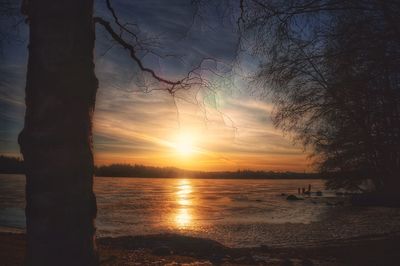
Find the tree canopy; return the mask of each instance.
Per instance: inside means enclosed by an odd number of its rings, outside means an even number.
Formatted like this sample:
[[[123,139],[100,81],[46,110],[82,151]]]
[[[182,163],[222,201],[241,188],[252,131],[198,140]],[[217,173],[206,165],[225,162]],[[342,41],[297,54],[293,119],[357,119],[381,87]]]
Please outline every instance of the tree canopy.
[[[269,91],[275,103],[274,124],[285,131],[294,134],[295,138],[313,151],[313,157],[318,169],[329,178],[328,187],[357,189],[368,180],[372,182],[376,190],[394,192],[399,185],[400,161],[400,90],[399,86],[400,56],[399,26],[400,22],[400,5],[398,1],[347,1],[337,0],[329,1],[293,0],[291,1],[242,1],[242,13],[239,22],[242,26],[243,33],[247,38],[254,54],[262,58],[257,75],[254,80],[257,85]]]

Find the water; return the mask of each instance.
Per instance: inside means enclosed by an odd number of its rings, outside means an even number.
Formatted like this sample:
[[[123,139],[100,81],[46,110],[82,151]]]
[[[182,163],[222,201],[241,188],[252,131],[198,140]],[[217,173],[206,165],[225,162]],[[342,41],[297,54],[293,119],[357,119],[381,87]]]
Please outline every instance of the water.
[[[230,246],[255,246],[263,244],[277,246],[310,245],[333,240],[370,235],[400,232],[400,210],[388,208],[357,208],[349,206],[331,206],[326,203],[346,200],[334,196],[333,192],[325,191],[322,180],[242,180],[222,179],[216,180],[202,179],[113,178],[97,177],[94,188],[97,196],[98,208],[97,228],[99,236],[139,235],[170,232],[211,238]],[[3,231],[25,230],[24,210],[24,175],[0,175],[0,226]],[[283,193],[297,194],[297,187],[307,187],[311,184],[313,191],[322,190],[325,197],[310,197],[300,201],[287,201]]]

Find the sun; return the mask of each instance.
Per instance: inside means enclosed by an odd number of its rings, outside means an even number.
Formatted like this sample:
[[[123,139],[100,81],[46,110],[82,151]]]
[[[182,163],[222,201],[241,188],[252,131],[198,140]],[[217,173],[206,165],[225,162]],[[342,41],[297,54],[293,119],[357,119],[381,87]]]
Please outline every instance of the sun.
[[[183,156],[188,156],[194,154],[196,151],[196,149],[194,145],[194,136],[190,134],[186,133],[182,133],[178,135],[176,140],[176,144],[174,145],[177,152],[179,154]]]

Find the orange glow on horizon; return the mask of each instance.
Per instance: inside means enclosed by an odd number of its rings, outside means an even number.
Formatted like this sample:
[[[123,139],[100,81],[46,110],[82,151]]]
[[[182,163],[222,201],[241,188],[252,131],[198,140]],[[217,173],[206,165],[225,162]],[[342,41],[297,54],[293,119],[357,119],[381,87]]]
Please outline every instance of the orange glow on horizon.
[[[225,109],[224,112],[235,120],[234,128],[224,120],[219,111],[212,114],[212,110],[207,112],[207,122],[201,113],[194,107],[179,107],[179,119],[176,115],[176,107],[173,103],[168,107],[169,98],[162,102],[157,102],[153,108],[163,108],[163,116],[144,109],[145,114],[143,120],[130,116],[130,106],[125,106],[127,115],[120,118],[111,112],[97,112],[94,124],[94,130],[96,134],[102,137],[94,141],[96,165],[106,165],[118,163],[129,164],[137,164],[160,167],[175,167],[188,170],[201,171],[233,171],[246,169],[253,170],[278,171],[311,171],[310,162],[300,147],[293,146],[291,142],[270,124],[253,114],[264,114],[272,108],[267,104],[252,100],[228,101],[234,107]],[[132,96],[132,101],[138,100]],[[129,97],[124,93],[122,97]]]

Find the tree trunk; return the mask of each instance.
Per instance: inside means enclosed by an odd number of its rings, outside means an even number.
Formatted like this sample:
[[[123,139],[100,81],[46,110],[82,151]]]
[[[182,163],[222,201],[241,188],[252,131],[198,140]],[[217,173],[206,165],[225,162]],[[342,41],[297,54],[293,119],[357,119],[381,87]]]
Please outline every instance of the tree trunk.
[[[26,168],[26,183],[27,265],[98,265],[98,260],[95,243],[95,230],[94,221],[96,214],[96,202],[93,190],[92,118],[98,84],[94,71],[93,54],[95,35],[92,18],[93,12],[93,0],[25,0],[21,11],[28,17],[30,29],[28,70],[26,85],[26,104],[25,125],[19,137],[19,141]]]

